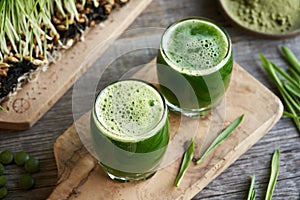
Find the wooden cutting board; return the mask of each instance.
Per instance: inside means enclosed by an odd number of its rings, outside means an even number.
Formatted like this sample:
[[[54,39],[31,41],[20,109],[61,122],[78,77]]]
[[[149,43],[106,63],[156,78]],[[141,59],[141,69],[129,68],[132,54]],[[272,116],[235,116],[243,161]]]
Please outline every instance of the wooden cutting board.
[[[61,60],[49,66],[48,70],[39,74],[38,78],[24,85],[22,90],[18,91],[17,95],[12,98],[8,101],[3,103],[3,107],[7,108],[8,112],[0,112],[0,129],[6,129],[23,130],[29,128],[49,110],[54,104],[73,84],[96,60],[109,46],[134,20],[149,4],[153,0],[130,0],[130,2],[124,6],[112,12],[107,20],[103,22],[102,26],[98,25],[90,29],[85,37],[85,41],[79,42],[62,54]]]
[[[171,142],[166,157],[170,157],[178,150],[183,151],[184,143],[190,139],[190,132],[195,132],[195,151],[197,158],[204,151],[220,130],[242,114],[245,114],[244,120],[236,130],[222,143],[199,165],[191,164],[182,181],[178,188],[173,186],[180,165],[182,153],[171,163],[163,167],[149,180],[132,183],[121,183],[115,182],[109,179],[98,165],[96,160],[86,149],[82,144],[80,139],[76,131],[80,129],[88,133],[89,131],[89,113],[83,116],[74,124],[59,137],[54,145],[54,150],[58,171],[58,180],[57,185],[49,199],[53,200],[62,199],[80,199],[84,200],[113,199],[141,199],[145,200],[149,199],[190,199],[194,196],[206,186],[267,133],[281,117],[283,110],[282,102],[271,92],[239,66],[235,63],[231,82],[225,98],[225,103],[216,108],[213,113],[201,118],[190,118],[182,117],[177,114],[171,113]],[[155,62],[152,62],[140,70],[134,77],[156,83]],[[184,135],[181,139],[174,142],[176,135]]]

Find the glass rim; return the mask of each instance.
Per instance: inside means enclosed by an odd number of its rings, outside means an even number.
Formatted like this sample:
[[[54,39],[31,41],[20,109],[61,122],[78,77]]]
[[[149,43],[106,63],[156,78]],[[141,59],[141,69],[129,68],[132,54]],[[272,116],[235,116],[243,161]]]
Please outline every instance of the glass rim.
[[[96,119],[95,121],[95,125],[101,130],[102,134],[106,136],[107,137],[120,142],[138,142],[150,138],[156,134],[165,124],[167,120],[168,114],[168,109],[166,101],[164,97],[154,85],[150,83],[143,80],[133,78],[129,78],[129,79],[116,80],[116,81],[111,82],[101,89],[97,94],[94,101],[93,105],[93,109],[92,114],[95,116],[90,120]],[[139,82],[151,87],[158,95],[162,101],[163,105],[163,110],[162,115],[160,119],[154,127],[154,128],[146,132],[141,134],[142,136],[143,137],[139,137],[137,140],[131,139],[125,139],[121,137],[117,136],[119,134],[106,134],[106,132],[113,133],[114,133],[114,131],[108,130],[107,127],[102,124],[97,115],[96,110],[97,101],[100,96],[101,92],[102,92],[108,87],[112,85],[120,82],[124,82],[125,81],[132,81]]]
[[[169,57],[167,54],[163,45],[164,43],[164,38],[167,32],[174,26],[182,22],[188,21],[191,20],[196,20],[203,21],[214,26],[218,29],[225,35],[228,45],[227,51],[224,57],[218,64],[211,67],[207,69],[199,70],[197,70],[197,73],[193,73],[181,72],[179,73],[195,76],[200,75],[200,76],[204,75],[208,75],[217,71],[221,68],[227,63],[230,58],[232,54],[232,43],[228,33],[224,28],[216,22],[207,18],[203,17],[196,16],[194,17],[189,17],[178,20],[170,24],[165,30],[162,35],[160,42],[160,48],[159,50],[167,63],[172,69],[177,70],[175,69],[174,69],[173,65],[176,65]]]

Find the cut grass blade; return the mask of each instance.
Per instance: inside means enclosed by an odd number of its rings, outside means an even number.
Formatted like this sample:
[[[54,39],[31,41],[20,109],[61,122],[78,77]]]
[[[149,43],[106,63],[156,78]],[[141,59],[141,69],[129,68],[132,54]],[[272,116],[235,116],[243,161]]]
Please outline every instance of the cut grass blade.
[[[271,173],[270,177],[266,194],[265,199],[266,200],[271,200],[272,198],[279,172],[280,164],[280,151],[278,148],[273,154],[271,164]],[[251,183],[248,191],[248,195],[247,200],[255,200],[256,196],[256,190],[254,189],[255,175],[253,175],[251,179]]]
[[[255,200],[256,196],[256,189],[253,189],[252,196],[251,195],[251,200]]]
[[[296,87],[293,86],[295,85],[293,85],[288,82],[284,82],[283,84],[286,89],[292,94],[298,97],[299,99],[300,97],[300,89]]]
[[[256,190],[254,189],[255,175],[253,175],[251,179],[251,183],[249,188],[247,200],[254,200],[256,196]]]
[[[211,151],[212,151],[221,143],[235,130],[242,121],[244,117],[244,115],[242,115],[235,120],[224,130],[222,132],[212,143],[209,147],[204,153],[202,156],[196,163],[199,164],[208,156]]]
[[[282,46],[281,49],[281,51],[283,55],[287,61],[289,64],[290,62],[290,64],[300,75],[300,64],[298,60],[292,51],[288,48],[284,46]]]
[[[194,139],[192,139],[187,149],[184,154],[181,164],[179,172],[175,180],[174,186],[178,187],[183,177],[189,166],[189,165],[193,158],[194,154]]]
[[[286,110],[288,110],[293,116],[297,116],[297,111],[299,114],[300,110],[300,106],[299,101],[295,96],[294,94],[290,94],[284,86],[284,82],[281,80],[279,78],[274,67],[275,65],[271,63],[268,59],[265,58],[263,54],[259,54],[261,61],[263,67],[268,74],[271,79],[277,87],[279,91],[286,106]],[[300,132],[300,120],[296,118],[292,118],[299,132]]]
[[[266,195],[265,200],[271,200],[273,195],[274,190],[276,185],[276,182],[278,177],[280,165],[280,151],[278,148],[274,153],[272,157],[271,169],[271,173],[268,186]]]
[[[300,74],[297,74],[297,73],[294,69],[290,67],[288,70],[290,73],[293,79],[294,78],[298,83],[299,85],[300,83]]]
[[[290,118],[299,119],[300,121],[300,116],[297,116],[291,113],[285,111],[284,110],[283,115],[289,117]]]
[[[296,81],[289,75],[281,69],[276,65],[273,63],[269,61],[276,72],[278,72],[282,77],[286,79],[286,81],[287,81],[296,88],[298,88],[300,91],[300,86],[297,81]]]
[[[222,132],[214,141],[206,151],[203,155],[196,163],[198,164],[202,162],[209,154],[212,151],[223,141],[229,136],[232,131],[236,129],[243,119],[244,115],[242,115],[232,122],[225,130],[222,131]],[[194,154],[194,139],[192,139],[190,144],[186,151],[185,151],[181,164],[180,169],[177,175],[174,185],[177,187],[178,187],[185,173],[189,166],[189,165],[193,158]]]

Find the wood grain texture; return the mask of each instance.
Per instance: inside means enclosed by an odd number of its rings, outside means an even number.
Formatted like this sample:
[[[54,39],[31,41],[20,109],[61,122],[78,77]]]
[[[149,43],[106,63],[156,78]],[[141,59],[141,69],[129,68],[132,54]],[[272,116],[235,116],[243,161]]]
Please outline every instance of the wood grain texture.
[[[282,115],[283,107],[280,100],[273,94],[235,63],[231,82],[227,92],[225,100],[209,115],[199,118],[189,118],[181,116],[172,112],[170,114],[171,140],[165,156],[167,160],[171,158],[175,160],[167,161],[163,166],[150,180],[133,183],[118,183],[111,180],[106,176],[98,165],[96,160],[89,154],[85,148],[90,149],[90,145],[83,145],[77,134],[77,130],[81,138],[85,138],[85,144],[92,144],[89,127],[90,113],[85,114],[80,119],[58,138],[54,146],[54,151],[58,169],[58,175],[59,179],[57,185],[49,199],[90,199],[88,200],[98,199],[190,199],[194,196],[206,186],[260,139],[266,132],[272,128]],[[195,139],[195,148],[196,156],[200,156],[203,152],[207,147],[214,139],[221,130],[241,114],[245,115],[242,124],[199,165],[192,165],[188,170],[180,186],[177,188],[173,186],[179,167],[184,147],[184,143],[189,141],[193,136]],[[156,84],[157,83],[155,61],[153,61],[141,69],[133,77]]]
[[[244,154],[193,198],[193,200],[235,200],[246,199],[250,183],[250,176],[255,174],[256,178],[255,186],[257,190],[257,199],[264,199],[270,174],[271,156],[276,149],[281,149],[281,157],[280,170],[273,196],[273,200],[300,200],[300,194],[300,144],[300,136],[289,118],[282,117],[278,123],[261,139]],[[154,0],[127,30],[148,27],[165,27],[174,21],[184,17],[193,16],[202,16],[215,20],[226,28],[232,38],[234,59],[248,72],[273,92],[279,94],[262,68],[257,55],[260,52],[284,69],[288,68],[277,49],[281,45],[286,45],[292,49],[299,58],[300,56],[300,37],[281,40],[266,40],[247,35],[231,25],[220,13],[216,0],[207,1],[203,0]],[[5,176],[9,179],[7,185],[9,192],[5,200],[44,200],[50,195],[56,186],[58,176],[53,150],[53,145],[57,138],[73,124],[72,103],[72,87],[57,102],[31,129],[23,131],[10,131],[4,130],[0,131],[0,151],[7,149],[14,151],[26,150],[30,155],[40,158],[41,168],[40,172],[33,175],[36,179],[35,187],[31,190],[26,191],[19,189],[16,183],[20,175],[24,173],[22,169],[15,166],[6,166]],[[107,81],[113,80],[118,77],[118,71],[124,67],[148,62],[156,55],[156,51],[145,50],[133,57],[125,57],[117,61],[112,69],[103,78]],[[137,39],[143,39],[144,33],[135,32],[131,34],[122,35],[117,41],[133,47]],[[101,68],[103,56],[94,63],[92,67]],[[151,36],[156,33],[149,32]],[[141,45],[146,42],[141,41]]]
[[[21,90],[12,98],[2,105],[7,108],[8,112],[0,112],[0,128],[5,129],[22,130],[30,128],[40,117],[51,108],[54,104],[74,83],[95,61],[109,46],[134,20],[147,6],[152,0],[145,0],[141,1],[137,0],[131,0],[129,3],[122,7],[115,10],[110,14],[108,19],[103,22],[103,26],[95,26],[87,31],[84,42],[79,42],[73,47],[62,53],[62,58],[55,63],[51,63],[47,71],[39,73],[36,79],[24,85],[22,90]]]

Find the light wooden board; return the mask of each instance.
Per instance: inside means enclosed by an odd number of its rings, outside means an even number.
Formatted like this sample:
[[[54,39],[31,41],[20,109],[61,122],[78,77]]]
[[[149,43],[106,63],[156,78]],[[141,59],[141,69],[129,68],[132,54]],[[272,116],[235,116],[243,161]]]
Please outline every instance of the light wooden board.
[[[49,199],[90,199],[88,200],[98,199],[190,199],[194,196],[206,186],[252,146],[270,130],[282,115],[283,109],[281,101],[272,93],[244,70],[239,65],[235,63],[231,82],[225,98],[225,106],[219,106],[214,112],[224,117],[224,121],[220,116],[220,120],[213,121],[215,114],[200,118],[189,118],[181,117],[177,114],[171,113],[171,129],[172,141],[181,130],[188,135],[196,122],[198,125],[195,138],[196,146],[195,152],[198,157],[200,154],[216,136],[215,133],[219,131],[216,127],[224,127],[242,114],[246,115],[241,125],[222,143],[199,165],[191,164],[178,189],[173,186],[180,164],[181,158],[179,157],[172,163],[161,169],[150,180],[131,183],[118,183],[111,180],[107,177],[97,163],[93,156],[86,150],[78,136],[76,130],[79,126],[88,133],[89,129],[88,123],[89,117],[89,113],[83,116],[74,124],[59,137],[54,145],[54,150],[58,171],[58,179],[57,186],[49,197]],[[150,81],[155,81],[155,64],[153,61],[136,74],[135,77]],[[182,150],[184,142],[190,138],[183,138],[177,148]]]
[[[47,71],[39,74],[38,78],[34,81],[24,85],[22,90],[18,91],[17,95],[12,98],[3,104],[3,106],[8,108],[9,112],[0,112],[0,129],[9,129],[22,130],[30,128],[36,121],[42,117],[44,113],[48,111],[55,103],[73,84],[93,63],[108,47],[134,20],[149,4],[153,0],[131,0],[128,4],[121,8],[112,12],[104,23],[104,27],[98,25],[90,29],[83,42],[78,42],[75,46],[63,53],[61,60],[60,60],[54,64],[51,64]]]

